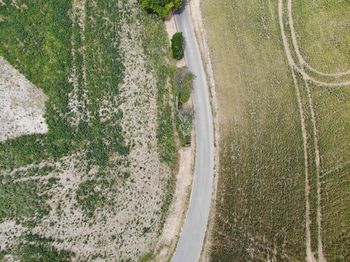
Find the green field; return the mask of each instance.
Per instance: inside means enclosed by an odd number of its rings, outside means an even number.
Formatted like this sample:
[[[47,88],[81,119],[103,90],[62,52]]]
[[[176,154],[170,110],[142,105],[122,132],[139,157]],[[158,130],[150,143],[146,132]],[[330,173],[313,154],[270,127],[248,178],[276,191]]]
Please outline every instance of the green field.
[[[221,1],[203,0],[202,9],[211,54],[218,97],[220,129],[220,163],[215,216],[211,238],[210,257],[212,261],[303,261],[306,257],[310,262],[313,257],[319,261],[348,261],[350,257],[348,248],[350,244],[350,208],[349,189],[350,131],[349,76],[347,72],[350,68],[349,37],[350,23],[348,13],[350,4],[347,0],[335,4],[322,0],[266,1]]]
[[[118,255],[122,259],[135,259],[149,252],[162,227],[171,197],[173,181],[172,173],[176,165],[175,123],[173,115],[174,105],[169,85],[173,70],[167,61],[169,46],[162,21],[156,15],[148,15],[139,8],[137,1],[14,1],[7,0],[0,2],[0,54],[35,85],[43,90],[48,97],[45,116],[50,131],[43,135],[27,135],[0,143],[0,224],[16,222],[15,228],[20,232],[0,252],[0,260],[14,258],[23,261],[69,261],[74,257],[82,261],[101,258],[110,258],[111,254]],[[93,246],[87,253],[79,254],[81,244]],[[68,223],[73,230],[80,228],[81,235],[70,234]],[[128,243],[134,236],[140,243],[133,246]],[[136,78],[132,75],[136,70],[140,70]],[[125,222],[124,212],[129,212]],[[55,248],[60,244],[62,251]],[[136,159],[140,153],[143,159]],[[149,163],[159,163],[155,167]],[[104,251],[107,244],[111,247]]]

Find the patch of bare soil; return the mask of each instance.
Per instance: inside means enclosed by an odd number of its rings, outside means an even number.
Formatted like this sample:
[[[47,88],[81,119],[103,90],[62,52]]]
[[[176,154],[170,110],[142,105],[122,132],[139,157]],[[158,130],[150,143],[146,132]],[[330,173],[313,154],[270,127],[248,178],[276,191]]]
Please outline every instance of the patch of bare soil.
[[[4,59],[0,56],[0,138],[0,142],[8,139],[30,134],[39,133],[45,133],[49,130],[44,118],[46,97],[46,96],[43,92],[32,84],[21,74]]]
[[[26,230],[25,228],[20,225],[15,222],[17,221],[15,221],[8,220],[1,223],[0,224],[0,250],[4,250],[5,248],[9,248],[16,243],[17,239],[16,238],[22,235]]]

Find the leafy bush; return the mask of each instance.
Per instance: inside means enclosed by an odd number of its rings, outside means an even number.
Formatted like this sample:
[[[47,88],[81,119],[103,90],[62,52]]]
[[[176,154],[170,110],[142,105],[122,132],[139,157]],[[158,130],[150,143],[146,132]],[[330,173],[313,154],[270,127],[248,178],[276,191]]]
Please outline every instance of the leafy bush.
[[[182,108],[178,111],[177,128],[180,140],[183,146],[184,145],[189,145],[191,142],[191,137],[193,122],[193,111],[192,107],[188,107],[186,108]]]
[[[141,0],[141,6],[146,10],[151,13],[155,13],[163,17],[163,18],[169,15],[170,12],[175,9],[181,7],[182,3],[182,0]]]
[[[174,34],[171,40],[171,44],[172,54],[173,58],[179,60],[183,58],[184,56],[184,38],[182,32],[178,32]]]
[[[194,75],[185,67],[181,68],[179,68],[175,70],[174,77],[174,86],[176,94],[178,98],[178,102],[180,106],[188,101],[190,97],[192,90],[192,82],[194,78]]]

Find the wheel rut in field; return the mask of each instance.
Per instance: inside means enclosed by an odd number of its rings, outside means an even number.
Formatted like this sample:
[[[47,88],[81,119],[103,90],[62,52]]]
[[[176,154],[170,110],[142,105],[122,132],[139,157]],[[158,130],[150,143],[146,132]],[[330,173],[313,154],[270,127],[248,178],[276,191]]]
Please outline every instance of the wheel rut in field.
[[[71,43],[72,47],[71,51],[72,59],[72,63],[70,77],[70,81],[73,87],[72,91],[69,95],[69,105],[73,113],[69,120],[70,123],[74,126],[78,126],[80,120],[88,121],[88,119],[91,119],[91,114],[88,109],[87,79],[86,60],[85,34],[86,12],[85,8],[86,2],[85,0],[74,0],[72,4],[72,9],[70,14],[72,22],[73,32],[71,36]]]
[[[303,140],[304,161],[305,189],[305,230],[306,244],[305,242],[306,250],[306,257],[307,261],[311,262],[315,262],[316,260],[313,254],[311,246],[311,231],[310,227],[311,222],[310,217],[310,202],[309,198],[310,192],[308,164],[308,156],[307,149],[308,145],[307,140],[307,135],[304,110],[303,111],[301,96],[295,73],[295,64],[288,45],[288,40],[285,32],[283,20],[283,4],[282,0],[279,0],[278,4],[278,8],[279,22],[283,44],[289,65],[291,69],[292,76],[297,98],[300,118],[301,129]]]
[[[307,95],[308,109],[312,126],[312,134],[308,134],[313,138],[313,149],[315,156],[313,160],[315,162],[317,197],[316,219],[317,227],[317,260],[321,262],[326,261],[323,251],[322,230],[322,216],[321,199],[322,201],[320,174],[321,173],[320,158],[317,124],[310,84],[312,83],[318,86],[335,88],[346,87],[350,86],[350,81],[334,82],[325,82],[309,75],[307,69],[312,72],[321,77],[323,76],[332,77],[336,80],[337,78],[350,75],[350,71],[334,73],[324,73],[314,68],[307,63],[301,53],[296,34],[292,12],[292,0],[279,0],[278,7],[279,22],[282,40],[287,60],[292,72],[292,75],[298,101],[302,128],[302,132],[304,143],[304,154],[305,166],[307,166],[310,160],[309,160],[307,155],[308,143],[308,135],[305,124],[306,118],[304,110],[301,104],[301,100],[302,96],[298,84],[295,73],[298,72],[302,77],[304,82]],[[306,183],[305,187],[306,205],[306,249],[307,261],[317,261],[312,251],[310,221],[310,199],[309,170],[305,168],[305,178]],[[287,1],[287,19],[290,33],[289,39],[286,32],[284,22],[284,1]],[[292,52],[296,55],[297,61],[295,61]],[[292,48],[290,47],[289,40],[290,38],[292,43]]]
[[[337,78],[350,75],[350,71],[335,73],[325,73],[315,69],[306,62],[301,53],[300,48],[298,43],[294,26],[294,22],[292,14],[292,0],[288,0],[288,10],[287,19],[291,34],[290,38],[292,43],[292,49],[290,46],[289,42],[284,25],[284,20],[283,22],[284,14],[284,5],[283,1],[287,0],[278,0],[281,7],[278,13],[280,18],[279,20],[281,31],[284,35],[283,43],[288,62],[297,72],[301,74],[305,81],[310,81],[321,87],[329,87],[334,88],[345,87],[350,86],[350,82],[349,80],[338,82],[328,82],[317,79],[306,72],[306,68],[320,76],[329,76]],[[296,62],[292,54],[294,51],[297,57],[300,62]]]
[[[300,66],[308,68],[311,71],[321,76],[326,76],[338,78],[339,77],[350,75],[350,70],[342,72],[330,73],[328,73],[322,72],[316,69],[306,62],[306,61],[302,55],[300,50],[300,46],[297,40],[296,31],[294,25],[294,20],[292,12],[292,0],[288,0],[288,19],[291,36],[293,47],[299,60]]]
[[[316,181],[316,186],[317,190],[316,197],[317,201],[316,206],[317,246],[317,260],[315,258],[311,243],[310,214],[310,191],[309,178],[310,176],[308,168],[305,168],[305,179],[306,183],[305,188],[306,204],[306,257],[307,261],[326,261],[323,250],[322,231],[322,216],[321,199],[322,201],[320,175],[321,171],[319,146],[317,124],[310,84],[311,83],[323,87],[333,87],[335,88],[346,87],[350,85],[350,81],[336,82],[325,82],[309,75],[306,70],[307,69],[315,73],[319,76],[328,76],[336,78],[349,75],[350,71],[335,73],[327,73],[321,72],[309,65],[302,56],[298,43],[294,27],[294,22],[292,14],[292,0],[288,0],[288,19],[287,19],[290,30],[290,37],[292,44],[293,50],[290,47],[283,19],[284,17],[284,0],[279,0],[278,5],[278,9],[279,21],[282,39],[283,44],[288,63],[292,71],[292,75],[299,106],[299,111],[301,120],[304,145],[304,153],[305,167],[309,164],[310,161],[314,161],[315,165]],[[307,96],[306,98],[308,106],[307,110],[310,115],[310,119],[312,126],[311,134],[307,133],[305,122],[306,118],[305,112],[301,104],[302,95],[296,77],[296,71],[302,76],[305,86]],[[308,159],[307,152],[309,146],[308,135],[313,139],[314,160]],[[294,59],[292,51],[294,51],[297,58],[297,63]]]
[[[321,231],[322,233],[322,227],[321,196],[320,169],[320,155],[318,143],[318,134],[316,121],[316,117],[314,109],[312,96],[310,88],[308,81],[304,80],[308,99],[309,109],[311,116],[312,128],[313,133],[315,158],[316,172],[317,196],[317,229],[318,248],[317,252],[319,261],[326,261],[323,252],[323,245]],[[302,56],[298,45],[294,28],[294,23],[292,13],[292,0],[288,0],[288,18],[289,24],[291,31],[291,35],[294,48],[296,52],[300,68],[305,70],[304,66],[308,66],[310,70],[312,68],[307,64]],[[344,73],[339,73],[340,75]]]

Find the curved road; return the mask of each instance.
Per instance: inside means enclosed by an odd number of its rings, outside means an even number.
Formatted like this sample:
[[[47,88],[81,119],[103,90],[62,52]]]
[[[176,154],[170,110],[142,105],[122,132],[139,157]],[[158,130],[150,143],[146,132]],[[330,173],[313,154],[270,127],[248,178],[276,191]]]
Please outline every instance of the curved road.
[[[182,31],[185,38],[185,58],[188,68],[193,72],[196,77],[193,83],[194,91],[193,89],[192,98],[195,113],[194,124],[196,132],[196,156],[195,163],[194,178],[189,206],[178,244],[174,255],[172,259],[173,262],[194,262],[198,261],[200,256],[207,226],[212,194],[214,170],[214,147],[213,124],[212,114],[209,99],[209,91],[205,73],[198,45],[191,22],[189,7],[185,5],[183,9],[175,18],[178,31]]]

